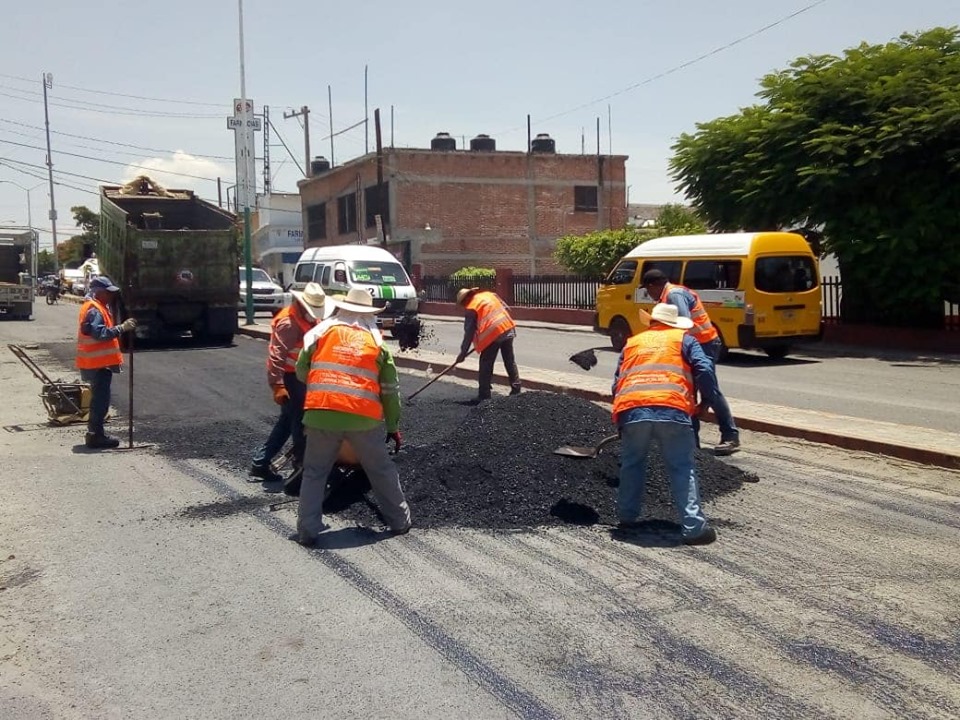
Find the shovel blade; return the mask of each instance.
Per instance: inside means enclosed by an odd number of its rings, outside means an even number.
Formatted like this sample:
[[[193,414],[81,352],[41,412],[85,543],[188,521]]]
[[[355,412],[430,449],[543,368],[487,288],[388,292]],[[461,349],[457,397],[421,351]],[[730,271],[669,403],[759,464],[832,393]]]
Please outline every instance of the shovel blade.
[[[563,446],[553,451],[554,454],[568,457],[593,459],[597,457],[598,453],[598,449],[594,447]]]

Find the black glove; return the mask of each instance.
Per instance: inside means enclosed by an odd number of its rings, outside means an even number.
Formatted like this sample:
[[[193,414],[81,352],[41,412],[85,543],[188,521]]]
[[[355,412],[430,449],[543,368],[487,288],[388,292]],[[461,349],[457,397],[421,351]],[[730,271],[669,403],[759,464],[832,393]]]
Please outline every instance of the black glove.
[[[399,430],[398,431],[387,433],[385,441],[387,443],[394,441],[394,449],[393,454],[398,454],[402,446],[402,436]]]
[[[455,364],[459,364],[463,362],[467,356],[467,353],[461,352],[457,357],[455,363]]]

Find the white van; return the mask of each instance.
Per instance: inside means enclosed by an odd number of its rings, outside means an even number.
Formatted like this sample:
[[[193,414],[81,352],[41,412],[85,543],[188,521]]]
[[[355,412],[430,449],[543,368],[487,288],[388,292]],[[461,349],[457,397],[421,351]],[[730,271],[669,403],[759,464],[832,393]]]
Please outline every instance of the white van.
[[[310,248],[303,252],[296,266],[291,289],[301,290],[310,282],[318,282],[328,295],[344,294],[352,288],[360,288],[371,294],[375,306],[386,308],[377,317],[378,325],[384,328],[392,328],[404,317],[416,317],[419,302],[410,278],[396,257],[382,248],[365,245],[340,245]]]

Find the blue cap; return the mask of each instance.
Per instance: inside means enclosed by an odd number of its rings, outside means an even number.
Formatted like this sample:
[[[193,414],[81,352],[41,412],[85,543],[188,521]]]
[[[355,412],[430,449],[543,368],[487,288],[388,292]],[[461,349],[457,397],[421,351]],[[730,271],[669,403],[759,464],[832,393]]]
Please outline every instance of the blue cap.
[[[109,292],[118,292],[119,288],[113,284],[111,280],[106,276],[101,275],[93,278],[88,285],[91,290],[105,290]]]

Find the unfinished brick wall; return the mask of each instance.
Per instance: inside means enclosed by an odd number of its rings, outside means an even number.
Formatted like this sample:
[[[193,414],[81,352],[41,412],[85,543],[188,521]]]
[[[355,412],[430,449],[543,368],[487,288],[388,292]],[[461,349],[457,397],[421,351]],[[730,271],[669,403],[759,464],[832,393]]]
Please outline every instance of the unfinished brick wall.
[[[444,275],[469,265],[509,269],[519,274],[551,274],[563,272],[553,259],[556,238],[569,234],[582,234],[600,229],[624,227],[626,220],[624,155],[603,157],[603,191],[598,193],[598,212],[575,210],[574,186],[598,186],[600,161],[596,156],[489,152],[413,150],[391,149],[384,152],[384,178],[390,185],[390,233],[395,242],[410,242],[412,262],[422,265],[424,275]],[[317,202],[327,201],[327,239],[308,243],[328,245],[355,242],[358,234],[340,235],[337,231],[337,197],[355,191],[358,175],[363,187],[376,184],[376,156],[370,154],[300,184],[303,208]],[[363,224],[362,196],[358,205],[358,223]],[[363,234],[373,237],[373,229]]]

